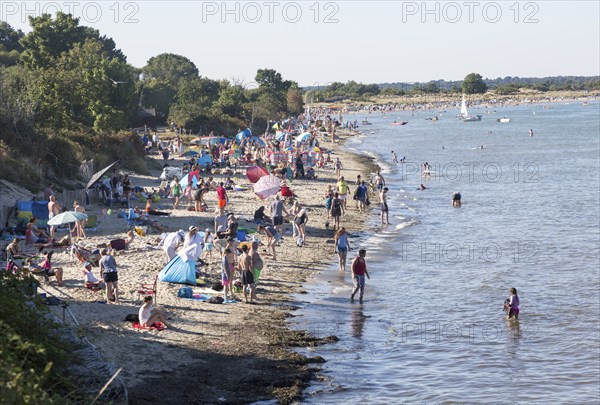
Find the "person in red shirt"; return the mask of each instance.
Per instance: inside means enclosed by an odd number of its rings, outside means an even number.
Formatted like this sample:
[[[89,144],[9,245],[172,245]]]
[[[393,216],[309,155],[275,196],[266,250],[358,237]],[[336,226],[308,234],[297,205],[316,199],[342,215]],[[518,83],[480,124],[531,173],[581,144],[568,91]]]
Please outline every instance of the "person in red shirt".
[[[227,204],[227,195],[226,191],[224,187],[224,183],[220,182],[218,186],[216,187],[216,191],[218,199],[218,207],[220,208],[224,208]]]
[[[365,284],[365,276],[370,279],[370,277],[367,270],[365,258],[366,254],[366,249],[360,249],[358,253],[360,254],[353,260],[351,270],[352,268],[352,274],[354,289],[351,295],[351,302],[353,302],[356,293],[360,290],[359,298],[359,302],[362,303],[364,294]]]

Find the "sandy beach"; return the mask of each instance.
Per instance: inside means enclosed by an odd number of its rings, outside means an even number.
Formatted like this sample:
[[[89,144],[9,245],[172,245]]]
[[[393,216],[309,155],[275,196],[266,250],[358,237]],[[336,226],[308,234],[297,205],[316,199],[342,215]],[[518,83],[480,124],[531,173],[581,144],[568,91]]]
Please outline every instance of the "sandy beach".
[[[141,284],[150,283],[166,263],[165,252],[156,246],[157,232],[134,239],[129,248],[115,256],[119,273],[120,305],[110,305],[97,302],[105,299],[103,293],[84,288],[81,264],[67,252],[56,252],[53,265],[64,269],[64,287],[58,287],[54,281],[42,284],[44,290],[69,303],[69,308],[79,323],[78,333],[97,346],[103,357],[117,369],[122,368],[120,377],[126,386],[131,404],[157,403],[158,397],[163,404],[197,403],[246,403],[275,398],[282,403],[290,403],[300,398],[303,390],[323,360],[319,358],[306,358],[293,352],[292,347],[315,345],[335,340],[335,337],[314,338],[306,333],[288,330],[283,323],[296,307],[290,295],[303,292],[303,284],[326,266],[337,261],[333,246],[334,231],[325,228],[326,214],[324,195],[327,186],[336,184],[334,169],[330,166],[317,171],[317,180],[294,180],[290,185],[308,211],[307,236],[303,247],[297,247],[291,235],[291,224],[285,223],[284,239],[277,249],[277,260],[273,261],[262,246],[260,252],[266,262],[257,288],[258,300],[254,305],[243,303],[243,294],[236,294],[239,302],[220,305],[176,297],[181,285],[158,282],[157,304],[166,311],[173,328],[160,331],[134,329],[131,323],[123,321],[127,314],[137,314],[142,301],[138,291]],[[95,232],[89,232],[81,243],[91,247],[125,236],[127,226],[125,220],[116,216],[116,210],[109,216],[100,204],[86,207],[88,213],[97,214],[100,223]],[[334,149],[343,164],[342,172],[353,189],[358,173],[366,180],[378,169],[368,158],[348,153],[342,149],[343,142],[351,133],[339,132],[336,143],[324,142],[323,146]],[[169,217],[153,217],[173,231],[194,225],[202,230],[213,225],[216,194],[212,191],[206,199],[210,209],[205,212],[196,212],[183,209],[172,210]],[[228,211],[236,213],[241,227],[256,229],[256,225],[245,220],[251,219],[255,209],[262,205],[268,206],[272,199],[260,200],[252,190],[230,192]],[[360,214],[351,200],[341,222],[352,235],[358,233],[368,214]],[[159,187],[158,172],[148,176],[133,175],[131,184],[145,187]],[[214,252],[207,272],[220,275],[219,253]],[[223,294],[198,285],[193,292],[218,296]],[[241,170],[233,175],[235,181],[242,184],[247,183],[245,172]],[[160,204],[163,209],[172,203],[163,199]]]

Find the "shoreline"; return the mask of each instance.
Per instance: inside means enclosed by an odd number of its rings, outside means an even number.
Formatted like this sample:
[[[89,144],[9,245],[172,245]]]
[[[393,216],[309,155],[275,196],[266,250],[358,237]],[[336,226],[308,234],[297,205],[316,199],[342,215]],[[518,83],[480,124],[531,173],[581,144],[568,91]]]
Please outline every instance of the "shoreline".
[[[323,358],[308,358],[293,351],[293,347],[305,347],[336,341],[335,336],[313,337],[308,332],[290,329],[286,321],[298,307],[293,296],[304,293],[305,283],[337,260],[333,251],[333,231],[325,229],[324,192],[328,184],[334,184],[334,169],[318,170],[318,180],[294,180],[290,185],[309,212],[305,247],[297,247],[291,237],[291,226],[286,223],[283,246],[277,248],[278,260],[273,261],[263,255],[265,266],[258,288],[258,305],[249,305],[242,303],[219,305],[177,298],[178,284],[158,283],[158,305],[166,309],[175,328],[162,331],[138,331],[122,321],[128,313],[137,313],[139,306],[137,288],[145,281],[149,281],[165,265],[164,252],[149,245],[156,235],[135,238],[131,249],[115,257],[119,267],[119,285],[123,299],[120,305],[106,305],[95,302],[103,295],[83,288],[81,269],[66,253],[55,253],[55,265],[64,268],[65,287],[43,284],[43,288],[59,298],[69,301],[70,308],[81,325],[77,330],[100,349],[105,359],[123,370],[120,377],[128,389],[130,404],[151,404],[159,397],[162,403],[204,402],[209,403],[246,403],[275,399],[281,403],[291,403],[302,398],[303,392],[315,375]],[[345,141],[359,133],[339,130],[336,145],[324,141],[322,146],[333,147],[344,164],[343,172],[352,189],[357,173],[367,179],[377,167],[372,158],[345,150]],[[88,212],[97,214],[101,223],[96,233],[89,233],[85,243],[91,245],[124,235],[125,220],[102,215],[102,207],[89,206]],[[201,230],[212,225],[213,212],[196,213],[179,209],[167,220],[171,231],[193,224]],[[251,191],[231,194],[231,209],[238,217],[248,217],[259,205],[267,205],[271,200],[259,201]],[[350,202],[348,211],[341,221],[350,233],[360,233],[371,213],[359,214]],[[133,183],[145,187],[156,186],[156,176],[138,176]],[[214,256],[209,270],[213,273],[219,268]],[[214,208],[216,196],[209,196],[208,205]],[[211,294],[210,290],[195,287],[193,291]],[[240,227],[253,227],[241,220]],[[238,180],[245,176],[237,173]],[[212,295],[222,295],[212,290]]]

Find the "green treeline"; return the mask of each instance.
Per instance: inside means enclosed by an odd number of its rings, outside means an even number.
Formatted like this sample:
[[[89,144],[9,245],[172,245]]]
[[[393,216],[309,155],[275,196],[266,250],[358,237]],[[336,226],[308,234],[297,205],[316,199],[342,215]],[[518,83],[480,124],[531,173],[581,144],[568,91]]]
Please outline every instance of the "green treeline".
[[[335,82],[321,86],[313,86],[305,87],[307,101],[322,102],[348,99],[353,100],[366,100],[370,97],[381,95],[390,95],[397,96],[425,94],[455,93],[480,94],[489,90],[499,95],[516,94],[522,89],[536,90],[541,92],[554,91],[567,91],[600,90],[600,77],[563,76],[540,78],[528,78],[510,77],[491,79],[484,79],[479,74],[471,73],[461,81],[434,80],[422,83],[396,83],[364,84],[351,81],[344,83]]]
[[[283,79],[280,73],[270,69],[258,70],[254,82],[246,85],[225,80],[214,80],[201,75],[201,70],[186,57],[173,54],[162,54],[152,57],[144,67],[137,68],[127,63],[127,58],[111,38],[104,36],[97,30],[79,25],[79,20],[68,14],[58,13],[54,19],[49,15],[28,18],[32,31],[26,34],[0,21],[0,177],[23,184],[34,191],[46,176],[60,183],[62,179],[77,178],[77,166],[84,160],[94,158],[98,167],[119,158],[130,169],[144,172],[146,165],[141,145],[128,129],[135,125],[138,110],[154,110],[158,127],[170,122],[196,133],[214,132],[223,135],[233,135],[240,129],[248,127],[259,132],[264,130],[267,121],[301,113],[303,109],[303,94],[297,83]]]

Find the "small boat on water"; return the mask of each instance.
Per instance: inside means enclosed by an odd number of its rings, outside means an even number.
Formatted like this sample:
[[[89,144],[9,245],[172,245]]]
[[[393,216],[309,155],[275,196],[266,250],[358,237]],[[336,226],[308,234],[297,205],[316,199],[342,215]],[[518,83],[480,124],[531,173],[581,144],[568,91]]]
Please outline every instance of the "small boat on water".
[[[372,125],[371,121],[370,123],[366,118],[362,120],[361,124],[364,125]]]
[[[397,122],[395,121],[390,124],[392,126],[400,126],[405,125],[409,122],[407,121],[403,121]]]
[[[508,123],[512,120],[510,118],[506,117],[501,117],[503,118],[499,118],[498,117],[497,122],[504,123]]]
[[[462,120],[462,121],[466,122],[481,121],[481,115],[477,115],[473,116],[468,113],[466,102],[465,94],[463,94],[461,108],[461,112],[459,116]]]

